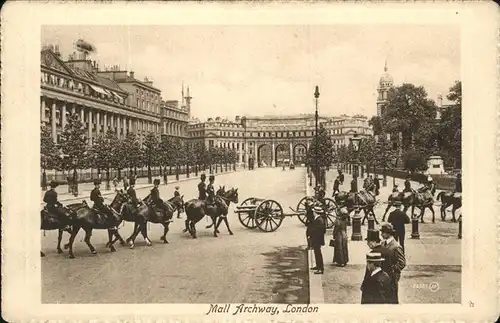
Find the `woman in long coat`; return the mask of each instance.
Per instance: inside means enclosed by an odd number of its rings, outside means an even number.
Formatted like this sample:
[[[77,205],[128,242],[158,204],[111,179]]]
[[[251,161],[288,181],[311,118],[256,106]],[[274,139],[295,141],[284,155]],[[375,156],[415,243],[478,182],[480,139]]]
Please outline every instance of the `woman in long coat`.
[[[348,212],[346,208],[342,208],[339,213],[334,225],[333,235],[334,243],[334,254],[333,263],[335,263],[339,266],[343,267],[347,264],[349,260],[348,253],[348,245],[347,228],[349,220],[348,219]]]

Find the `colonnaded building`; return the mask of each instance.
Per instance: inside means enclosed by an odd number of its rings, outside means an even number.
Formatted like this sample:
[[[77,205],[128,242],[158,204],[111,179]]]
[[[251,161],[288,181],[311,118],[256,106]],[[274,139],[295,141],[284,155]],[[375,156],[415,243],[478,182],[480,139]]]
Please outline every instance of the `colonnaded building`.
[[[118,65],[101,68],[98,63],[92,60],[88,52],[80,48],[64,59],[57,46],[49,45],[41,49],[41,89],[40,102],[41,122],[50,128],[53,140],[57,143],[70,115],[77,114],[83,122],[90,146],[98,136],[110,130],[115,131],[120,138],[124,138],[128,133],[135,133],[141,143],[147,133],[153,132],[158,135],[174,136],[205,143],[206,147],[225,147],[237,150],[240,164],[248,164],[250,159],[260,166],[275,166],[287,161],[299,164],[304,162],[306,152],[314,136],[315,119],[313,114],[285,116],[249,116],[237,117],[232,121],[218,117],[210,118],[203,122],[191,117],[191,96],[188,87],[185,92],[182,85],[181,100],[163,100],[161,92],[146,76],[142,80],[138,79],[133,71],[122,70]],[[367,117],[360,115],[349,116],[342,115],[334,117],[320,116],[319,121],[327,130],[331,136],[335,147],[348,144],[350,139],[356,133],[362,136],[372,136]]]

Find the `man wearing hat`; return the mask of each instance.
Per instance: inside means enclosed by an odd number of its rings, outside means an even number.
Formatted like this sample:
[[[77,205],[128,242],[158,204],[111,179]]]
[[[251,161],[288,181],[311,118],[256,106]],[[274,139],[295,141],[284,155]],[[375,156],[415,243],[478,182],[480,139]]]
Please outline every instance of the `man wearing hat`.
[[[362,293],[361,300],[361,304],[390,304],[393,298],[392,292],[391,279],[386,272],[383,271],[381,267],[385,259],[383,258],[381,253],[370,252],[366,255],[367,265],[367,272],[361,286]]]
[[[101,213],[108,216],[111,211],[104,206],[104,199],[100,191],[100,181],[101,180],[98,179],[94,180],[94,188],[91,192],[90,196],[90,200],[94,203],[93,208],[100,213]]]
[[[410,175],[407,175],[406,179],[404,183],[404,188],[403,192],[412,192],[410,178],[411,178]]]
[[[321,248],[325,243],[324,236],[326,232],[326,228],[325,221],[323,217],[324,209],[318,206],[313,207],[314,219],[310,224],[308,228],[309,240],[314,251],[315,256],[316,266],[311,268],[311,270],[315,270],[314,274],[324,274],[324,265],[322,253]]]
[[[140,202],[137,197],[135,189],[135,178],[131,177],[129,183],[129,187],[126,192],[130,199],[134,207],[137,207],[140,203]]]
[[[43,200],[46,204],[47,210],[50,214],[55,215],[62,224],[67,223],[68,219],[64,211],[63,206],[58,200],[58,195],[55,189],[58,185],[55,181],[51,181],[49,185],[50,189],[46,192],[45,192]],[[64,230],[69,230],[69,225],[66,225]]]
[[[344,180],[344,175],[342,171],[342,170],[339,169],[338,172],[338,178],[341,185],[343,184]]]
[[[205,179],[206,181],[206,176],[205,174],[201,174],[200,179],[201,180],[199,184],[198,185],[199,196],[198,199],[201,200],[206,200],[207,196],[206,191],[206,186]]]
[[[388,221],[393,227],[395,232],[394,234],[394,238],[401,246],[404,252],[405,225],[406,224],[410,223],[410,219],[406,213],[401,210],[403,204],[399,201],[395,201],[393,205],[396,209],[389,214]]]
[[[179,186],[175,186],[174,197],[180,197],[180,193],[179,191],[180,187]],[[177,212],[177,218],[180,218],[180,209],[178,209]]]
[[[338,176],[337,176],[334,182],[333,186],[333,190],[332,197],[333,197],[340,192],[339,187],[340,185],[340,181]]]
[[[215,177],[214,175],[210,175],[209,178],[209,185],[208,183],[206,192],[208,196],[207,197],[207,204],[209,205],[213,205],[215,201],[215,190],[214,185]]]
[[[380,179],[376,174],[374,180],[375,191],[375,195],[377,196],[379,195],[380,185]]]
[[[384,240],[381,246],[387,250],[384,254],[385,260],[384,268],[385,266],[387,269],[387,273],[391,279],[392,284],[393,288],[393,302],[391,303],[397,304],[399,303],[398,298],[398,285],[401,274],[401,271],[406,267],[406,262],[403,249],[400,245],[394,238],[394,229],[391,223],[386,223],[381,226],[381,234]]]
[[[163,211],[164,215],[166,215],[166,211],[165,204],[161,198],[160,199],[160,195],[158,187],[160,184],[160,179],[156,178],[153,182],[154,186],[151,190],[150,197],[151,195],[151,200],[154,206],[155,206]]]

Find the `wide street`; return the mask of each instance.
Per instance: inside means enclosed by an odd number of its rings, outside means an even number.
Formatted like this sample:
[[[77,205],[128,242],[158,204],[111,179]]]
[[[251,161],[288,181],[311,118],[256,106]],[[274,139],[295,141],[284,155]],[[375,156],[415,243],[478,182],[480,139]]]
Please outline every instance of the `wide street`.
[[[247,229],[240,224],[231,204],[228,218],[234,235],[230,236],[222,223],[219,238],[214,238],[212,229],[204,228],[209,222],[203,218],[197,225],[198,239],[193,239],[188,233],[183,233],[185,215],[171,223],[168,235],[169,244],[162,244],[159,239],[164,227],[157,224],[149,224],[149,236],[153,243],[151,247],[146,246],[141,235],[137,238],[135,249],[131,250],[116,243],[117,252],[111,253],[105,246],[107,231],[94,230],[91,241],[99,252],[93,256],[83,241],[84,232],[80,232],[75,241],[74,251],[77,259],[69,259],[67,252],[58,255],[56,251],[57,232],[53,231],[42,234],[42,250],[47,254],[42,260],[42,303],[176,303],[253,302],[262,303],[293,302],[308,303],[307,255],[304,250],[305,238],[305,226],[296,218],[286,218],[277,232],[269,233]],[[239,187],[239,203],[248,197],[267,197],[277,200],[286,211],[290,205],[295,208],[299,199],[305,195],[305,168],[283,171],[279,168],[267,168],[216,176],[216,186]],[[161,186],[161,197],[172,197],[175,185],[179,185],[185,201],[196,196],[198,179]],[[131,234],[133,223],[126,223],[119,232],[125,239]],[[147,189],[138,189],[138,197],[144,197],[149,193]],[[63,242],[68,241],[68,235],[64,234]]]

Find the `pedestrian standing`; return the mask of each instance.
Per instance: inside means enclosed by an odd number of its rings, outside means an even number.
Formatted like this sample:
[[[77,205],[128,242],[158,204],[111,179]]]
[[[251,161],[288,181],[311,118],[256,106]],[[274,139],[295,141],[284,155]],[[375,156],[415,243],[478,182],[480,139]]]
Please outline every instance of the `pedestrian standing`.
[[[462,192],[462,188],[461,173],[458,173],[457,176],[457,178],[455,182],[455,191],[456,193],[460,193]]]
[[[127,175],[124,175],[123,180],[123,185],[124,191],[127,191],[129,185],[129,181],[128,180]]]
[[[333,190],[332,197],[336,197],[334,196],[340,192],[340,189],[339,191],[340,181],[338,176],[337,176],[334,182],[333,186]]]
[[[401,210],[403,204],[399,201],[395,201],[393,205],[396,209],[389,214],[388,221],[393,227],[395,231],[394,238],[401,246],[404,252],[405,249],[404,247],[405,231],[405,224],[410,224],[410,219],[406,213]]]
[[[333,263],[338,266],[343,267],[347,264],[349,260],[348,251],[347,226],[349,213],[346,208],[341,208],[338,216],[334,224],[333,234],[334,244],[334,252]]]
[[[381,265],[385,260],[380,253],[368,253],[366,256],[368,273],[363,280],[361,287],[362,293],[361,300],[361,304],[391,304],[393,298],[392,292],[391,279],[387,273],[382,270]]]
[[[387,273],[391,279],[392,284],[393,288],[393,302],[391,303],[397,304],[399,303],[398,294],[398,285],[401,275],[401,271],[406,267],[406,262],[404,252],[401,246],[394,238],[394,229],[391,223],[386,223],[381,226],[380,231],[384,240],[382,244],[383,248],[387,249],[385,255],[385,263],[383,267],[387,268]]]
[[[380,191],[380,180],[378,176],[375,176],[374,180],[375,190],[375,195],[378,196],[380,192],[379,189]]]
[[[326,227],[325,222],[323,217],[324,209],[316,205],[313,209],[314,215],[314,219],[311,223],[308,229],[310,234],[309,238],[315,255],[316,266],[311,268],[311,270],[315,270],[314,274],[324,274],[324,265],[322,253],[321,248],[325,243],[324,236],[326,232]]]

